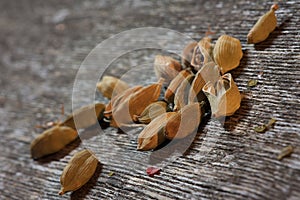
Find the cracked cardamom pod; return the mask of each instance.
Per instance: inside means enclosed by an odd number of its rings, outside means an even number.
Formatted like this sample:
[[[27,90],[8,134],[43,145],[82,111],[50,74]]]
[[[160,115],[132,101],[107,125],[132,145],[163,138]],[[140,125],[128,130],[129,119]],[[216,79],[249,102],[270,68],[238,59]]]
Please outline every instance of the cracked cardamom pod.
[[[160,79],[158,83],[155,83],[141,89],[140,89],[126,98],[124,101],[120,102],[120,105],[114,109],[113,110],[113,120],[111,124],[111,125],[115,127],[119,127],[123,124],[129,124],[133,122],[133,116],[135,115],[140,116],[147,106],[154,102],[158,100],[160,93],[162,85],[162,79]]]
[[[209,101],[213,117],[218,118],[220,117],[233,115],[235,111],[239,109],[241,101],[241,96],[237,86],[236,85],[230,73],[228,73],[220,77],[218,81],[214,84],[212,82],[208,82],[203,88],[203,91],[207,97]]]
[[[147,124],[149,123],[157,117],[161,115],[162,114],[167,112],[167,106],[168,106],[166,102],[162,101],[159,101],[152,103],[146,107],[144,111],[142,112],[140,116],[134,115],[133,117],[133,121],[142,123]]]
[[[181,62],[182,66],[185,66],[183,67],[187,68],[191,67],[191,63],[193,55],[194,49],[197,45],[199,43],[195,42],[192,42],[188,44],[183,50],[181,58]]]
[[[201,121],[202,115],[203,117],[202,104],[197,102],[185,106],[178,112],[170,117],[165,127],[165,137],[168,139],[178,139],[183,138],[189,135],[195,131],[196,131]]]
[[[155,57],[154,66],[155,73],[158,79],[163,78],[164,80],[164,85],[168,85],[172,79],[176,77],[178,73],[182,70],[181,64],[176,60],[171,57],[167,56],[158,55]]]
[[[233,37],[227,35],[223,35],[218,38],[218,39],[213,50],[214,61],[216,62],[216,63],[220,68],[221,73],[224,74],[229,71],[237,67],[238,66],[243,55],[242,48],[241,44],[239,40]]]
[[[269,35],[275,29],[277,24],[277,20],[275,15],[275,11],[280,7],[276,4],[274,4],[269,11],[262,16],[260,18],[249,32],[247,36],[247,43],[250,44],[255,44],[264,41]]]
[[[211,61],[212,61],[211,55],[212,49],[211,38],[209,37],[204,37],[204,38],[200,40],[196,47],[194,49],[193,55],[192,57],[191,64],[194,68],[195,72],[196,71],[200,70],[203,65]]]
[[[108,98],[111,99],[113,94],[116,95],[124,91],[129,88],[128,84],[121,80],[115,77],[111,76],[103,76],[102,80],[98,83],[97,84],[97,88],[103,95],[103,96]]]
[[[30,149],[31,149],[31,154],[33,159],[37,159],[47,155],[49,155],[57,152],[64,148],[65,146],[75,140],[78,136],[77,131],[72,128],[65,126],[61,126],[57,125],[45,131],[37,137],[32,141]]]
[[[168,87],[165,93],[164,98],[167,102],[172,103],[174,100],[174,98],[176,91],[180,85],[188,76],[192,74],[190,71],[186,70],[182,70],[171,82]]]
[[[93,125],[97,123],[98,119],[102,119],[103,115],[103,112],[105,108],[105,105],[101,103],[98,103],[94,104],[82,107],[74,111],[72,115],[68,116],[65,121],[61,123],[61,125],[66,126],[67,126],[76,130],[76,128],[79,129],[83,129]],[[75,123],[74,119],[76,119],[76,125],[75,127]]]
[[[174,99],[174,109],[172,110],[176,111],[180,110],[183,107],[188,104],[188,97],[192,82],[195,77],[194,75],[190,75],[184,79],[176,91]]]
[[[145,150],[143,151],[154,149],[165,141],[165,139],[166,139],[164,134],[165,130],[165,126],[167,122],[170,117],[176,114],[175,112],[168,112],[159,116],[149,123],[138,136],[138,143],[137,150]]]
[[[201,101],[205,99],[205,95],[203,94],[202,89],[206,83],[210,81],[213,83],[214,83],[218,80],[220,76],[220,72],[218,67],[214,62],[210,62],[206,64],[196,73],[196,74],[191,86],[189,93],[188,102],[191,103],[197,101],[201,102]],[[198,97],[197,98],[197,99],[194,98]]]
[[[64,169],[62,174],[60,178],[61,185],[61,189],[58,195],[62,195],[66,192],[70,191],[74,191],[78,189],[88,182],[95,172],[98,164],[98,160],[97,159],[91,152],[87,150],[83,150],[75,154],[71,159],[68,164]]]

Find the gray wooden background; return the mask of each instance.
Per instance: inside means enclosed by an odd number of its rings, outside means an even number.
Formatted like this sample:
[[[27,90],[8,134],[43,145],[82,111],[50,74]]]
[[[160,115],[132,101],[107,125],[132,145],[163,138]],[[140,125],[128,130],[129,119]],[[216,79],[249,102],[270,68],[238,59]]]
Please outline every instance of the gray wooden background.
[[[63,1],[13,0],[0,0],[0,7],[0,149],[0,199],[288,199],[300,199],[300,88],[300,69],[299,18],[300,2],[296,0],[279,2],[280,8],[277,12],[278,27],[267,40],[257,45],[246,45],[246,35],[259,16],[269,9],[273,1],[252,1],[248,0],[230,1],[188,1],[184,0],[168,1],[145,1],[141,0],[115,1],[91,1],[67,0]],[[244,56],[239,67],[231,72],[243,96],[241,107],[232,117],[227,118],[223,128],[218,122],[209,119],[200,126],[199,131],[188,151],[173,162],[166,165],[159,176],[148,177],[145,172],[147,163],[137,157],[135,140],[114,129],[105,129],[105,133],[120,147],[118,153],[123,155],[122,159],[112,155],[111,160],[99,166],[95,175],[84,187],[75,192],[66,194],[62,197],[57,195],[60,187],[59,178],[64,167],[73,154],[86,146],[77,140],[60,152],[39,161],[31,160],[29,149],[31,140],[42,131],[34,126],[60,118],[60,106],[64,104],[66,113],[70,113],[72,106],[72,90],[75,77],[81,63],[91,50],[103,40],[120,32],[145,26],[162,27],[176,30],[197,40],[204,36],[208,26],[215,32],[214,39],[225,33],[240,39],[243,45]],[[108,70],[108,74],[122,74],[126,67],[146,63],[152,64],[156,51],[138,51],[125,55],[113,63]],[[277,119],[275,126],[264,134],[254,133],[254,127],[267,121],[272,117]],[[281,149],[289,144],[296,148],[292,156],[279,161],[276,158]],[[109,156],[112,151],[110,143],[104,143],[99,152]],[[258,84],[255,88],[247,89],[248,79],[258,79]],[[114,176],[108,177],[109,172],[114,172]],[[107,101],[99,95],[98,100]],[[98,137],[91,137],[95,142]]]

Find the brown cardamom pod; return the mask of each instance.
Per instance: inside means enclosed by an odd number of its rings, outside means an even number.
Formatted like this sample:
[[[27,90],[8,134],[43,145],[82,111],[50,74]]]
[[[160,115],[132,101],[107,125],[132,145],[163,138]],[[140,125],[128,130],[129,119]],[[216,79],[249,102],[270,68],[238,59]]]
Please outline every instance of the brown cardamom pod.
[[[169,118],[167,123],[165,127],[165,137],[169,139],[178,139],[183,138],[189,135],[195,131],[196,131],[201,121],[201,119],[203,115],[202,104],[197,102],[185,106],[178,112],[174,115],[173,115]]]
[[[103,115],[103,112],[105,108],[105,105],[101,103],[96,103],[96,104],[85,106],[78,109],[74,111],[72,115],[68,116],[65,121],[61,123],[61,125],[66,126],[67,126],[76,130],[76,128],[79,129],[83,129],[93,125],[96,124],[99,119],[102,119]],[[74,119],[76,119],[76,125],[75,127],[75,123]]]
[[[97,84],[97,89],[104,95],[102,96],[109,98],[110,100],[113,94],[116,95],[124,91],[129,88],[128,84],[121,80],[115,77],[111,76],[104,76],[100,82],[98,83]]]
[[[97,159],[91,152],[87,150],[83,150],[75,154],[71,159],[68,164],[64,169],[62,174],[60,178],[61,185],[61,189],[58,195],[62,195],[66,192],[70,191],[74,191],[78,189],[88,182],[95,172],[98,164],[98,160]]]
[[[166,102],[162,101],[158,101],[153,103],[152,103],[148,106],[145,109],[141,114],[140,116],[134,115],[133,117],[133,121],[142,123],[147,124],[151,122],[154,119],[162,114],[167,112],[167,106],[168,106]]]
[[[193,55],[194,49],[197,45],[199,43],[195,42],[192,42],[188,44],[183,50],[181,58],[181,62],[182,66],[185,66],[183,67],[187,68],[191,67],[191,63]]]
[[[193,73],[188,70],[182,70],[171,82],[168,87],[165,93],[164,98],[167,102],[172,103],[173,103],[174,99],[174,98],[176,91],[180,85],[186,78],[187,77]]]
[[[78,136],[77,131],[72,128],[65,126],[61,126],[57,125],[45,131],[32,141],[31,146],[31,154],[33,159],[37,159],[47,155],[55,153],[59,151],[65,147],[68,144],[75,140]]]
[[[250,44],[255,44],[264,41],[269,35],[275,29],[277,24],[277,20],[275,15],[275,11],[279,8],[277,4],[274,4],[269,11],[262,16],[260,18],[249,32],[247,36],[247,43]]]
[[[241,101],[241,96],[237,86],[236,85],[232,78],[231,74],[229,73],[228,73],[224,75],[214,84],[212,82],[208,82],[203,88],[203,91],[207,97],[209,101],[213,117],[218,118],[220,117],[233,115],[235,111],[239,109]]]
[[[182,70],[181,64],[176,60],[171,57],[167,56],[158,55],[155,57],[154,66],[155,73],[158,79],[163,78],[164,80],[164,85],[168,85],[172,79],[176,77],[178,73]]]
[[[117,127],[121,127],[123,123],[124,124],[128,124],[132,123],[134,114],[135,115],[140,116],[147,106],[154,102],[158,100],[162,85],[161,81],[161,78],[159,82],[148,86],[141,89],[127,97],[124,101],[122,101],[120,105],[113,110],[113,120],[111,124],[112,126]]]
[[[117,107],[123,103],[126,98],[127,98],[132,94],[136,92],[141,89],[142,89],[142,86],[136,86],[131,88],[130,88],[121,93],[120,93],[117,95],[112,97],[111,101],[107,104],[105,108],[104,115],[107,119],[111,119],[112,117],[112,112],[114,109],[115,111]]]
[[[190,75],[185,79],[184,79],[176,91],[174,99],[174,109],[172,110],[176,111],[180,110],[183,107],[188,104],[188,97],[192,82],[195,77],[194,75]]]
[[[220,72],[218,67],[214,62],[210,62],[206,64],[196,73],[196,74],[191,86],[189,93],[188,102],[191,103],[197,101],[201,102],[201,101],[205,99],[205,96],[202,92],[202,89],[206,83],[210,81],[213,83],[214,83],[218,80],[220,76]],[[201,97],[200,93],[202,93],[203,94]],[[197,100],[194,98],[198,97]]]
[[[149,123],[138,136],[138,145],[137,149],[146,151],[147,150],[155,149],[158,145],[162,144],[165,140],[164,131],[165,133],[165,126],[167,122],[170,117],[176,114],[175,112],[168,112],[159,116]]]
[[[239,40],[233,37],[227,35],[223,35],[218,38],[213,50],[214,60],[220,68],[221,73],[224,74],[229,71],[237,67],[239,67],[238,66],[243,55],[242,48],[241,44]]]
[[[195,71],[197,71],[201,69],[203,65],[204,65],[207,63],[212,61],[211,55],[212,49],[211,38],[209,37],[204,37],[204,38],[200,40],[196,47],[194,49],[193,55],[192,57],[191,64],[194,68]]]

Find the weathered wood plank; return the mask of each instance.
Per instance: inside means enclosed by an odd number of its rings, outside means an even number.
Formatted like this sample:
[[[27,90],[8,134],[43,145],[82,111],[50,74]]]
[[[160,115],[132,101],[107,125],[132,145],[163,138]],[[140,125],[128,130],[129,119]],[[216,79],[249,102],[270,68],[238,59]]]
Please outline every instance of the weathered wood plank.
[[[277,13],[279,25],[267,40],[256,46],[246,44],[246,35],[259,16],[270,8],[273,1],[189,1],[176,0],[171,3],[159,1],[83,1],[0,1],[0,70],[0,129],[2,137],[0,141],[0,199],[167,199],[300,199],[300,151],[298,147],[300,142],[300,101],[299,66],[300,52],[299,37],[300,1],[282,1]],[[122,31],[144,26],[157,26],[173,29],[199,40],[210,26],[215,33],[212,37],[216,39],[223,33],[239,38],[243,44],[244,56],[239,67],[231,72],[243,96],[242,105],[235,115],[226,119],[224,128],[217,122],[210,119],[202,125],[189,150],[182,156],[164,167],[160,175],[153,178],[146,176],[145,169],[149,166],[143,158],[150,153],[136,152],[136,142],[133,136],[119,132],[112,128],[105,129],[106,136],[113,139],[112,143],[107,143],[96,151],[104,156],[103,165],[99,166],[95,175],[90,182],[78,191],[61,197],[57,194],[60,187],[59,178],[64,167],[73,154],[86,146],[78,140],[60,152],[39,161],[33,161],[30,157],[29,147],[31,140],[42,131],[34,128],[34,125],[59,118],[60,114],[60,105],[64,103],[66,111],[71,111],[73,82],[81,62],[95,45],[107,38]],[[112,63],[107,73],[121,75],[131,66],[153,62],[153,57],[160,51],[154,50],[142,50],[126,54]],[[253,127],[270,119],[274,116],[277,120],[275,127],[263,134],[254,133]],[[279,161],[275,158],[283,147],[290,144],[297,147],[291,157]],[[90,137],[88,146],[92,148],[103,142],[101,136]],[[247,88],[248,79],[258,79],[258,85],[252,89]],[[93,135],[96,130],[92,128],[82,133]],[[59,14],[67,14],[65,18],[54,18]],[[111,150],[112,145],[118,147],[117,157],[116,152]],[[108,176],[109,172],[115,173],[112,177]],[[141,75],[136,72],[135,76]]]

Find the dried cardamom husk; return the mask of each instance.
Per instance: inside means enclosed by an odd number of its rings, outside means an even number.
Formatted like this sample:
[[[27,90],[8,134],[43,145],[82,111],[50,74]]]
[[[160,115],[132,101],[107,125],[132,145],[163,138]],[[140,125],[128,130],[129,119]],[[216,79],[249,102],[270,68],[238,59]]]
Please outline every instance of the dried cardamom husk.
[[[239,109],[241,101],[241,96],[237,86],[236,85],[230,73],[228,73],[220,77],[218,81],[214,84],[212,82],[208,82],[203,88],[203,91],[207,97],[209,101],[213,117],[218,118],[224,116],[228,116],[233,115],[235,111]]]
[[[206,64],[196,73],[196,74],[191,86],[189,93],[188,102],[191,103],[197,101],[201,102],[201,101],[205,99],[205,95],[203,94],[202,89],[206,83],[210,82],[215,83],[220,77],[220,72],[218,67],[214,62],[210,62]],[[196,98],[197,96],[197,100]]]
[[[167,102],[172,103],[173,103],[174,99],[174,98],[176,91],[180,85],[188,76],[192,74],[193,73],[188,70],[182,70],[171,82],[168,87],[165,93],[164,98]]]
[[[174,109],[172,110],[176,111],[180,110],[183,107],[188,104],[188,97],[192,82],[195,77],[194,75],[190,75],[184,79],[176,91],[174,99]]]
[[[176,114],[175,112],[168,112],[159,116],[149,123],[138,136],[138,144],[137,149],[140,150],[149,150],[154,149],[165,141],[166,138],[165,138],[164,134],[165,130],[165,126],[167,122],[170,117]]]
[[[223,35],[218,38],[218,39],[214,47],[213,52],[214,60],[216,63],[220,68],[221,73],[224,74],[229,71],[237,67],[238,66],[243,55],[242,48],[241,44],[239,40],[233,37],[227,35]]]
[[[280,7],[276,4],[274,4],[269,11],[262,16],[260,18],[249,32],[247,36],[247,43],[250,44],[255,44],[264,41],[269,35],[275,29],[277,24],[277,20],[275,15],[275,11]]]
[[[293,153],[294,149],[293,146],[290,145],[282,149],[280,153],[277,157],[278,160],[282,160],[284,157],[288,157],[289,156]]]
[[[182,70],[181,64],[176,60],[171,57],[167,56],[158,55],[155,57],[154,66],[155,73],[158,79],[163,78],[164,80],[164,85],[168,85],[172,79],[176,77],[178,73]]]
[[[67,126],[74,129],[83,129],[93,125],[97,123],[98,120],[103,118],[103,112],[105,108],[105,105],[102,103],[98,103],[94,104],[82,107],[74,111],[73,114],[67,117],[66,120],[61,123],[62,126]],[[76,125],[75,127],[75,123],[74,119],[76,119]]]
[[[154,102],[158,100],[160,93],[162,85],[162,80],[160,79],[159,83],[155,83],[143,88],[132,94],[122,101],[119,106],[114,109],[113,110],[113,119],[111,125],[115,127],[121,127],[123,123],[124,124],[129,124],[133,122],[133,116],[135,115],[140,116],[147,106]]]
[[[183,50],[181,58],[181,62],[182,66],[186,67],[184,68],[189,68],[191,67],[191,63],[193,55],[194,49],[197,45],[199,43],[195,42],[192,42],[188,44]]]
[[[142,89],[142,86],[136,86],[131,88],[130,88],[121,93],[120,93],[117,95],[112,97],[111,101],[107,104],[105,108],[104,115],[107,119],[111,119],[112,117],[112,111],[114,110],[129,96],[139,90]]]
[[[31,154],[33,159],[37,159],[47,155],[49,155],[57,152],[64,148],[65,146],[75,140],[78,136],[78,135],[77,131],[72,128],[65,126],[61,126],[57,125],[45,131],[37,137],[32,141],[30,149],[31,149]]]
[[[83,150],[75,154],[71,159],[68,164],[64,169],[62,174],[60,178],[61,185],[61,189],[58,195],[62,195],[66,192],[70,191],[74,191],[78,189],[88,182],[95,172],[98,164],[98,160],[97,159],[91,152],[87,150]]]
[[[152,103],[148,106],[145,109],[141,114],[140,116],[134,115],[133,117],[133,121],[142,123],[147,124],[151,122],[154,119],[162,114],[167,112],[167,106],[168,106],[166,102],[164,101],[158,101],[153,103]]]
[[[183,138],[189,135],[195,131],[198,127],[201,121],[202,115],[203,117],[202,104],[197,102],[185,106],[178,112],[174,115],[169,118],[165,128],[165,137],[169,139],[178,139]]]
[[[204,65],[207,63],[212,61],[211,55],[212,49],[211,38],[209,37],[204,37],[204,38],[200,40],[196,47],[194,49],[193,55],[192,57],[191,64],[194,68],[195,71],[197,71],[201,69],[203,65]]]
[[[108,98],[111,99],[113,94],[116,95],[128,89],[129,88],[128,84],[121,80],[115,77],[111,76],[103,76],[102,80],[98,83],[97,84],[97,89],[101,92],[103,96]]]

